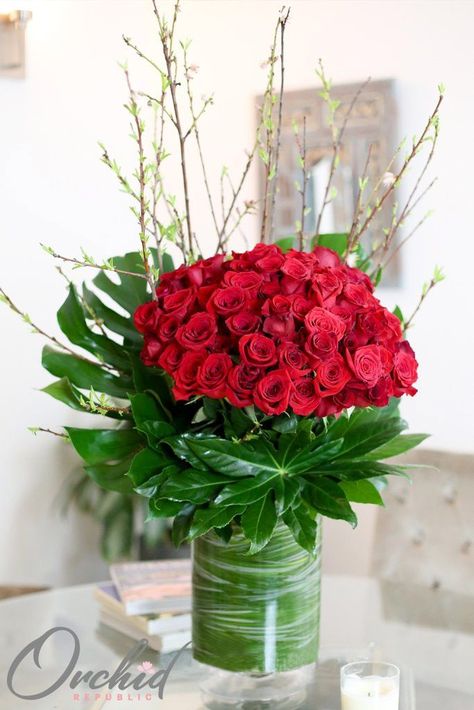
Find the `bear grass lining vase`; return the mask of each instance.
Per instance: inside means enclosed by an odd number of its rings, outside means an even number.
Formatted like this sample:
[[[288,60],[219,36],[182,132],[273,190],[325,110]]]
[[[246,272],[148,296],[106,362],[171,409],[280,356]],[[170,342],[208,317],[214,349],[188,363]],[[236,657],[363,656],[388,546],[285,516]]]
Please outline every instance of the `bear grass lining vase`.
[[[299,546],[286,526],[279,522],[269,543],[255,555],[248,555],[248,542],[237,528],[228,544],[212,531],[193,542],[193,658],[210,667],[202,689],[207,708],[297,708],[305,693],[304,686],[317,660],[319,644],[320,588],[320,524],[314,556]]]

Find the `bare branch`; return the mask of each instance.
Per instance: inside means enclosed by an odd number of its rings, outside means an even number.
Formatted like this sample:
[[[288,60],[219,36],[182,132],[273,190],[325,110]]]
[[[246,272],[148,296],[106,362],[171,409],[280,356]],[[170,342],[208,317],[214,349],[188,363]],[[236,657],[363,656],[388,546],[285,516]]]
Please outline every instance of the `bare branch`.
[[[79,359],[90,364],[112,370],[116,369],[108,364],[101,361],[96,362],[79,354],[53,336],[46,332],[32,321],[28,314],[23,311],[15,304],[4,290],[0,287],[0,299],[29,326],[35,334],[38,334],[50,341],[57,347]]]
[[[290,13],[290,8],[285,12],[285,8],[282,8],[279,21],[280,33],[280,86],[278,110],[278,114],[274,163],[274,174],[272,179],[273,187],[271,194],[271,203],[269,213],[269,233],[270,239],[273,232],[273,227],[276,198],[278,183],[279,161],[281,142],[282,111],[283,107],[284,91],[284,76],[285,72],[284,53],[285,44],[284,46],[285,29]]]
[[[376,208],[370,210],[364,222],[357,230],[354,236],[354,244],[366,230],[372,221],[375,215],[382,207],[388,197],[399,183],[405,172],[425,141],[428,133],[432,125],[436,125],[439,109],[444,96],[440,93],[437,103],[433,112],[428,120],[426,125],[419,139],[413,144],[412,149],[409,154],[405,159],[399,172],[390,183],[385,191],[377,202]],[[426,167],[423,172],[424,175]]]
[[[140,232],[139,236],[141,244],[142,254],[142,259],[146,277],[150,287],[152,298],[156,300],[157,296],[155,286],[154,279],[150,269],[149,258],[149,250],[147,240],[147,216],[148,208],[146,197],[145,154],[143,139],[144,126],[140,116],[139,108],[136,100],[135,93],[131,85],[128,69],[124,69],[124,72],[129,92],[130,100],[129,110],[132,116],[135,127],[136,134],[135,136],[138,148],[138,171],[139,193],[139,212],[138,219],[140,228]]]
[[[198,127],[198,121],[200,117],[206,109],[209,103],[212,103],[212,99],[205,100],[199,114],[195,113],[194,100],[191,85],[191,69],[189,65],[186,48],[183,45],[184,67],[188,99],[190,110],[193,121],[192,125],[188,132],[193,131],[195,138],[203,176],[204,183],[214,226],[219,239],[219,230],[213,201],[209,184],[207,172]]]
[[[330,192],[334,176],[340,160],[340,150],[348,121],[357,102],[362,92],[370,81],[370,77],[360,85],[351,102],[346,113],[340,131],[337,127],[336,122],[336,112],[339,106],[339,102],[332,99],[330,94],[331,84],[325,74],[323,65],[321,59],[319,62],[320,69],[317,73],[323,85],[321,94],[323,98],[327,103],[329,107],[329,125],[331,129],[332,139],[332,157],[330,167],[329,175],[316,225],[315,235],[317,240],[320,233],[320,229],[325,208],[331,201]]]
[[[354,236],[360,221],[361,216],[363,212],[363,206],[362,202],[363,194],[368,182],[368,174],[373,148],[373,144],[370,144],[364,168],[362,175],[359,179],[359,184],[353,220],[348,238],[345,256],[346,258],[351,254],[352,250],[355,245]]]
[[[117,268],[109,264],[98,264],[88,260],[86,261],[82,261],[75,258],[64,256],[54,251],[52,248],[41,243],[40,246],[51,256],[64,262],[71,263],[78,267],[88,267],[103,271],[126,275],[148,280],[147,275]]]
[[[306,115],[303,118],[303,140],[301,143],[297,130],[297,126],[294,127],[295,135],[295,139],[297,144],[299,155],[299,166],[302,171],[302,183],[298,191],[301,197],[301,216],[298,231],[298,242],[300,251],[304,251],[304,226],[306,214],[306,196],[308,177],[306,155]]]
[[[415,318],[428,295],[433,289],[437,284],[444,280],[445,277],[439,267],[435,267],[434,274],[430,282],[424,284],[422,290],[420,298],[418,303],[409,319],[405,321],[404,328],[404,333],[412,326],[414,318]]]
[[[176,58],[173,52],[173,41],[177,17],[180,7],[179,0],[176,0],[171,29],[170,31],[162,19],[158,9],[156,0],[152,0],[154,11],[160,31],[161,44],[166,67],[166,75],[169,85],[174,114],[175,126],[178,136],[183,187],[184,192],[185,210],[185,216],[187,228],[187,237],[189,253],[191,260],[194,252],[193,239],[193,234],[191,222],[189,190],[185,150],[185,134],[182,127],[180,111],[177,96],[177,84],[176,77],[177,65]]]
[[[28,427],[29,431],[35,435],[39,432],[43,433],[47,433],[63,439],[67,441],[70,441],[70,437],[66,434],[58,432],[55,431],[48,428],[40,427]]]
[[[274,150],[274,131],[273,110],[275,99],[273,88],[275,72],[275,64],[277,60],[276,49],[278,34],[281,31],[280,16],[275,29],[268,62],[269,66],[269,70],[266,90],[263,98],[263,102],[261,112],[261,121],[257,135],[257,139],[260,150],[260,156],[264,164],[265,178],[261,232],[261,242],[266,243],[267,239],[267,229],[269,206],[268,202],[269,198],[270,182],[273,178],[274,162],[273,156]],[[262,129],[265,129],[265,141],[262,141],[261,134]]]

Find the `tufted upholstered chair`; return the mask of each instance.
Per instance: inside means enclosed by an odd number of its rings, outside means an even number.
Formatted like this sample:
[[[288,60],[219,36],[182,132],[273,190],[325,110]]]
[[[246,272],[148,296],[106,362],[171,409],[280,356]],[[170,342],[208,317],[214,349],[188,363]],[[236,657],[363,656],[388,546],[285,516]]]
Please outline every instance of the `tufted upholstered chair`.
[[[411,482],[401,478],[391,477],[388,489],[384,494],[387,509],[380,512],[377,518],[375,541],[372,560],[372,572],[376,577],[402,583],[406,582],[474,596],[474,455],[466,455],[422,449],[400,458],[400,462],[420,464],[427,468],[413,471]]]

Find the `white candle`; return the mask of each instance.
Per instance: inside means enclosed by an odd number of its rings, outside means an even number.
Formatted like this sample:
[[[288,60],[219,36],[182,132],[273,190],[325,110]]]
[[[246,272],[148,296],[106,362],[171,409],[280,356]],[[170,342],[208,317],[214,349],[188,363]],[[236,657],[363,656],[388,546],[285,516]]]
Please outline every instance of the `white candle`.
[[[355,674],[345,676],[341,690],[342,710],[398,710],[399,706],[399,687],[397,679],[373,675],[371,676],[360,677]]]

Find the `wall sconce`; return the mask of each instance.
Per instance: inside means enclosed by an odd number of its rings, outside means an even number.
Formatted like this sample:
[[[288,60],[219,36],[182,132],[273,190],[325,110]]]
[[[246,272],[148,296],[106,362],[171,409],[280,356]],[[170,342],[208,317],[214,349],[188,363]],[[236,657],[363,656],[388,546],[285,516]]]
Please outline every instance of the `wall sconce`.
[[[14,10],[6,13],[0,14],[0,77],[4,76],[16,78],[24,78],[25,74],[25,33],[28,22],[32,16],[31,12],[23,10]]]

